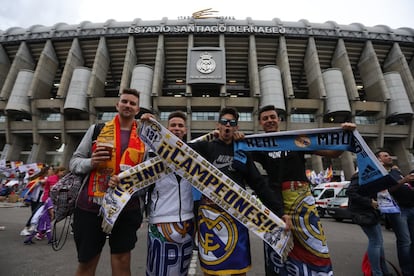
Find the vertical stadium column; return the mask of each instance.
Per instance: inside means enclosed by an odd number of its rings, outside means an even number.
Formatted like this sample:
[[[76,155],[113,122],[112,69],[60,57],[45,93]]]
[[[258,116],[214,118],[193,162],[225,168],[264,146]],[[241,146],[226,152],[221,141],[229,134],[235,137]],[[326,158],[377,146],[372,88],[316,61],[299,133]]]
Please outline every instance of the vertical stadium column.
[[[75,38],[72,43],[71,47],[68,53],[68,55],[66,59],[64,70],[63,70],[57,94],[58,97],[65,98],[68,92],[68,91],[73,73],[76,67],[84,65],[84,61],[78,38]]]
[[[286,119],[285,121],[286,127],[288,130],[290,123],[290,115],[293,108],[293,101],[295,97],[294,92],[291,73],[288,54],[287,47],[286,38],[280,35],[279,40],[278,52],[276,56],[276,65],[280,68],[283,88],[284,94],[286,101]]]
[[[352,67],[348,55],[343,39],[339,39],[332,59],[332,67],[340,68],[343,76],[344,83],[349,100],[355,100],[359,99],[359,96],[354,75],[353,74]]]
[[[140,91],[140,108],[149,111],[153,110],[152,109],[151,97],[151,93],[153,78],[153,74],[154,74],[153,70],[150,66],[142,64],[138,64],[140,65],[136,65],[132,73],[131,88],[134,88]]]
[[[186,84],[186,90],[185,92],[186,98],[187,120],[187,141],[191,141],[192,125],[192,99],[191,94],[192,96],[192,86],[188,84]],[[194,37],[193,33],[188,35],[188,41],[187,54],[188,56],[190,49],[194,48]],[[188,70],[188,67],[185,69]],[[187,71],[186,74],[187,76]]]
[[[257,56],[256,43],[255,36],[250,34],[249,39],[249,50],[248,65],[249,79],[251,92],[250,90],[250,96],[260,96],[260,85],[258,67]]]
[[[386,123],[393,123],[407,127],[407,139],[401,139],[395,143],[395,147],[401,152],[397,156],[404,159],[399,163],[403,171],[410,171],[411,161],[412,160],[408,159],[409,153],[406,149],[410,148],[413,142],[412,137],[412,126],[413,110],[408,96],[406,92],[402,78],[398,72],[389,72],[384,74],[385,81],[390,92],[391,100],[387,102],[387,116]]]
[[[191,50],[194,46],[194,36],[193,34],[189,34],[188,37],[188,41],[187,54],[188,56]],[[192,87],[187,82],[186,85],[186,89],[185,94],[191,101],[192,91]],[[187,111],[190,110],[191,110],[191,103],[189,104],[187,104]],[[191,133],[190,129],[188,129],[188,133]],[[188,65],[186,69],[187,71],[189,70]],[[186,76],[188,73],[189,72],[186,72]],[[188,103],[188,100],[187,101]]]
[[[35,66],[35,64],[26,43],[22,42],[20,45],[15,57],[14,58],[11,66],[9,70],[3,86],[0,95],[0,99],[8,99],[11,92],[13,88],[16,78],[20,71],[24,69],[33,70]]]
[[[0,43],[0,87],[2,87],[7,77],[10,67],[10,61],[2,45]]]
[[[388,54],[383,66],[385,72],[395,71],[399,73],[401,77],[404,84],[405,89],[411,102],[414,102],[414,79],[409,66],[406,58],[402,52],[400,47],[398,43],[394,43],[394,44],[391,50]]]
[[[43,154],[47,151],[47,147],[43,148],[41,146],[41,138],[38,131],[39,113],[36,102],[37,99],[48,99],[52,98],[50,91],[52,90],[54,78],[57,71],[59,62],[58,60],[53,46],[51,40],[47,40],[38,61],[34,74],[32,83],[29,90],[28,95],[31,99],[32,123],[33,148],[29,157],[29,162],[36,162],[43,159],[40,158],[39,154]],[[60,109],[60,99],[55,99],[51,104],[50,108],[56,107]],[[60,129],[59,133],[62,133],[62,141],[64,138],[64,120],[60,120]]]
[[[2,45],[0,43],[0,87],[3,87],[5,81],[7,77],[10,67],[10,61]],[[6,120],[4,123],[0,123],[2,125],[4,125],[5,133],[5,143],[3,147],[4,148],[0,148],[1,152],[0,159],[4,159],[7,154],[7,153],[10,148],[10,138],[9,140],[10,134],[10,130],[8,120],[6,115]],[[6,102],[2,101],[0,101],[1,106],[4,110]],[[4,98],[0,97],[1,100],[4,100],[2,99]],[[1,93],[0,96],[2,95]]]
[[[355,165],[353,160],[353,156],[351,152],[347,151],[346,151],[342,153],[340,157],[341,167],[344,173],[345,179],[351,179],[352,176],[355,172]]]
[[[378,135],[377,142],[381,149],[384,145],[384,134],[386,118],[386,101],[390,100],[390,97],[378,59],[371,41],[368,40],[365,44],[365,46],[361,54],[358,64],[359,73],[364,86],[365,96],[365,100],[370,101],[382,102],[383,108],[380,112],[378,119],[379,130]]]
[[[5,110],[9,113],[26,113],[31,116],[31,109],[28,95],[27,94],[33,79],[34,73],[32,70],[22,69],[18,74],[6,106]]]
[[[18,116],[24,118],[31,118],[31,108],[28,95],[27,94],[33,79],[34,72],[32,70],[22,69],[17,76],[5,109],[7,113],[9,120],[11,117]],[[24,147],[24,145],[31,144],[31,139],[24,139],[23,136],[14,135],[10,135],[11,140],[8,142],[11,144],[11,148],[6,159],[11,160],[19,160],[20,153]],[[13,130],[12,124],[16,124],[16,128],[20,128],[19,125],[25,121],[20,121],[10,122],[9,126],[11,131]],[[28,160],[21,160],[25,162]]]
[[[99,97],[105,97],[105,83],[107,74],[109,69],[110,59],[105,37],[101,37],[99,42],[95,56],[94,63],[92,69],[87,91],[87,95],[92,98]],[[92,111],[94,107],[90,103],[90,110]]]
[[[412,166],[413,162],[412,158],[413,155],[409,152],[408,148],[412,148],[411,147],[407,147],[406,143],[403,142],[403,140],[401,140],[390,144],[390,151],[396,156],[398,156],[398,165],[401,170],[404,174],[409,172],[413,169]]]
[[[105,93],[106,79],[109,69],[110,59],[109,53],[106,42],[106,37],[102,36],[99,41],[90,77],[87,91],[87,95],[89,99],[89,118],[90,122],[96,121],[97,114],[94,102],[92,99],[99,97],[105,97]]]
[[[317,99],[326,98],[326,93],[325,88],[323,82],[321,69],[315,41],[313,37],[309,37],[308,44],[306,50],[304,63],[304,67],[306,75],[309,92],[309,98]]]
[[[320,172],[324,170],[323,166],[322,157],[318,155],[313,154],[311,155],[311,159],[312,169],[316,172]]]
[[[259,70],[260,84],[260,107],[267,105],[274,105],[277,109],[279,114],[281,112],[286,112],[286,110],[281,75],[280,71],[278,67],[274,65],[268,65],[263,67]]]
[[[367,41],[364,48],[358,63],[359,72],[364,85],[364,89],[366,93],[366,101],[386,101],[390,99],[390,97],[384,78],[381,68],[380,64],[371,41]]]
[[[220,86],[220,96],[225,97],[227,96],[227,81],[225,80],[224,84]],[[220,34],[219,37],[219,46],[221,49],[225,49],[225,38],[224,34]],[[226,66],[226,62],[224,60],[224,66]],[[224,58],[226,57],[224,54]],[[226,71],[226,70],[227,69],[223,70]]]
[[[54,78],[57,71],[59,62],[57,58],[56,54],[51,41],[47,40],[38,61],[34,75],[33,81],[29,91],[28,96],[34,99],[41,98],[47,99],[51,97],[50,92],[53,85]]]
[[[132,72],[137,62],[137,58],[135,44],[135,40],[133,35],[128,36],[128,42],[126,51],[125,56],[122,73],[119,94],[124,88],[128,88],[131,81]]]
[[[280,36],[279,40],[279,44],[277,56],[276,63],[280,69],[281,72],[283,72],[281,75],[282,79],[282,83],[285,97],[288,98],[294,98],[294,92],[290,68],[288,54],[287,50],[286,39],[284,36]]]
[[[90,82],[91,74],[91,69],[84,67],[77,67],[73,72],[73,74],[68,90],[65,102],[63,108],[65,112],[88,112],[89,108],[87,96],[88,86]]]
[[[336,68],[331,68],[323,71],[322,75],[326,91],[325,108],[325,121],[334,123],[338,123],[349,122],[351,118],[351,110],[345,86],[341,70]]]
[[[165,64],[165,42],[164,35],[160,34],[158,37],[157,47],[155,61],[153,76],[151,91],[151,95],[153,96],[157,96],[162,95],[163,78],[164,74],[163,75]],[[155,109],[158,110],[157,106]],[[154,105],[155,103],[157,101],[154,101]]]
[[[387,114],[387,121],[392,122],[398,122],[399,119],[405,119],[409,120],[412,118],[413,112],[408,95],[407,95],[401,75],[397,72],[389,72],[384,74],[385,83],[386,83],[391,99],[388,103]]]

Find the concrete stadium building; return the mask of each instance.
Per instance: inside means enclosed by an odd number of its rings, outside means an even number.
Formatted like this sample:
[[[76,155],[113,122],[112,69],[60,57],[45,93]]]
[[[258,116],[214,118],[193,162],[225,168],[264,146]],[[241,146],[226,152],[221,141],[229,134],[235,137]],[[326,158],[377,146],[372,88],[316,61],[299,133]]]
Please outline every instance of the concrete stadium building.
[[[59,23],[50,27],[35,25],[28,28],[11,28],[0,32],[0,141],[1,159],[66,165],[87,128],[94,123],[111,119],[116,111],[114,106],[120,90],[125,87],[132,87],[141,91],[141,109],[155,112],[163,123],[171,111],[182,110],[188,113],[188,140],[215,128],[219,110],[224,106],[235,106],[241,114],[239,128],[246,133],[260,132],[256,113],[262,105],[273,104],[279,109],[282,119],[281,130],[289,130],[334,127],[345,121],[357,122],[359,131],[373,151],[382,148],[390,149],[402,171],[407,172],[413,167],[414,41],[414,30],[409,28],[392,29],[383,25],[368,27],[361,24],[340,25],[335,22],[313,23],[303,20],[296,22],[285,22],[276,18],[270,21],[254,20],[250,18],[239,20],[230,16],[216,17],[190,16],[172,20],[167,18],[154,21],[135,20],[130,22],[119,22],[112,20],[102,23],[83,22],[77,25]],[[343,169],[347,177],[354,172],[354,156],[345,152],[339,159],[325,160],[319,157],[309,157],[309,167],[320,172],[332,162],[336,170]]]

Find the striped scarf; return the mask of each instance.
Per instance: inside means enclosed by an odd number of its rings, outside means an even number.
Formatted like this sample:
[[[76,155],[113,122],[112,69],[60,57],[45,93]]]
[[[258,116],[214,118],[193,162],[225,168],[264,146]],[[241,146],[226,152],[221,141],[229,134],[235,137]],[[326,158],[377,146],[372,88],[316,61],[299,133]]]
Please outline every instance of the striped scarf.
[[[135,121],[132,126],[128,146],[126,150],[121,154],[121,132],[119,120],[119,116],[117,114],[114,119],[105,124],[92,147],[92,151],[96,150],[97,142],[113,143],[114,147],[111,159],[99,165],[96,169],[91,172],[88,185],[88,194],[90,198],[92,198],[95,203],[101,204],[104,195],[108,187],[108,183],[111,176],[117,174],[122,170],[124,170],[142,162],[145,150],[145,145],[140,139],[137,134],[137,125]]]

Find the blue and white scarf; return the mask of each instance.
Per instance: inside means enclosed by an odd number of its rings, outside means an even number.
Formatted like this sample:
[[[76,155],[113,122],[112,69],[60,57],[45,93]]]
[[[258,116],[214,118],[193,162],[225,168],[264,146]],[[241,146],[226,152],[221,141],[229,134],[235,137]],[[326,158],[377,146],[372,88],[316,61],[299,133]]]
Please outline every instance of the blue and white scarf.
[[[314,129],[287,131],[248,135],[242,140],[235,142],[235,161],[245,163],[246,157],[243,152],[248,151],[309,151],[328,150],[349,151],[355,153],[357,158],[357,164],[359,172],[359,184],[369,193],[374,194],[397,183],[379,162],[357,130],[347,131],[341,128],[324,128],[322,129]]]

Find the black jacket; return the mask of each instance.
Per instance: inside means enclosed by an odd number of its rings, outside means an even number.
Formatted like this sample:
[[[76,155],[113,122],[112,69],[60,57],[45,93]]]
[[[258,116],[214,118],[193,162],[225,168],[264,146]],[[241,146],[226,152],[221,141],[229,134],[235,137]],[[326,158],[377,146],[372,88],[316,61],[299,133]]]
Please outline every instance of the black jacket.
[[[380,212],[372,207],[371,202],[372,204],[372,199],[376,199],[376,197],[368,194],[361,190],[358,179],[358,174],[356,174],[351,177],[351,182],[346,193],[349,198],[348,207],[352,214],[354,222],[361,225],[364,224],[375,224],[380,222]],[[368,223],[363,223],[361,220],[365,219],[371,221]]]
[[[235,164],[234,159],[234,148],[233,143],[227,144],[218,139],[210,141],[202,141],[189,144],[191,147],[222,172],[224,173],[239,185],[244,188],[248,185],[257,195],[260,200],[273,212],[280,217],[283,215],[283,203],[280,197],[274,189],[271,188],[265,178],[260,173],[256,167],[249,153],[246,154],[248,158],[246,164]]]

